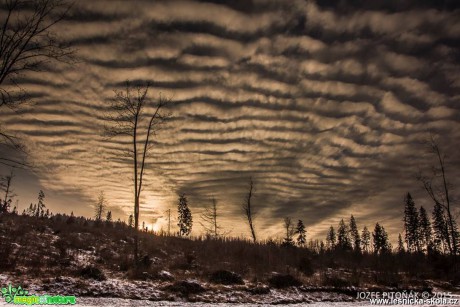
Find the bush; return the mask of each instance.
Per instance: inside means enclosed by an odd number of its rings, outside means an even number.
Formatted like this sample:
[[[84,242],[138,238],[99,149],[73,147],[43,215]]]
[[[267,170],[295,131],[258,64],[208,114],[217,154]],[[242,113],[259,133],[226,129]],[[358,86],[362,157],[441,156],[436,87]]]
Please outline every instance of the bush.
[[[194,294],[199,293],[206,291],[198,282],[193,281],[189,281],[185,280],[187,281],[180,281],[176,282],[173,284],[166,287],[164,289],[172,292],[178,292],[184,295]]]
[[[271,277],[268,281],[270,285],[276,288],[284,288],[294,286],[301,286],[302,284],[298,279],[293,276],[289,274],[284,275],[278,274],[276,274]]]
[[[106,280],[106,278],[103,272],[98,268],[94,266],[87,266],[80,270],[80,276],[87,279],[94,279],[99,281]]]
[[[249,292],[252,294],[257,295],[267,294],[270,293],[270,289],[268,286],[260,284],[258,284],[252,287],[248,287],[247,290]]]
[[[299,261],[298,268],[300,272],[301,272],[307,276],[309,276],[313,275],[314,271],[312,264],[309,258],[304,257]]]
[[[326,274],[323,279],[323,286],[329,286],[335,288],[344,288],[348,287],[352,285],[349,281],[344,278],[339,277],[335,275],[327,276]]]
[[[217,284],[231,285],[236,284],[244,284],[244,282],[241,276],[233,272],[224,270],[220,270],[213,272],[210,277],[210,281]]]

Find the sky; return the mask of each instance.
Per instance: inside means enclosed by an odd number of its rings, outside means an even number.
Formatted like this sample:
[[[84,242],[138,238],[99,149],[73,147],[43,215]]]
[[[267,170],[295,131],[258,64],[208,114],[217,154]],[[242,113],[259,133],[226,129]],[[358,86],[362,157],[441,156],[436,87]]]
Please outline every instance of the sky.
[[[415,177],[419,171],[429,174],[436,162],[424,143],[433,134],[446,156],[448,178],[453,187],[459,186],[460,164],[460,8],[456,1],[385,0],[367,1],[272,1],[268,0],[236,1],[120,1],[76,1],[66,18],[53,28],[58,38],[74,48],[77,61],[71,65],[53,61],[42,71],[22,75],[18,82],[30,96],[30,102],[15,110],[0,109],[1,127],[21,137],[28,150],[28,162],[34,166],[26,170],[17,169],[14,184],[20,211],[36,200],[39,189],[45,190],[47,207],[54,212],[63,212],[92,217],[98,194],[103,190],[115,218],[126,220],[133,209],[132,167],[126,154],[126,140],[118,138],[108,139],[103,136],[105,120],[114,92],[123,89],[127,80],[137,84],[151,83],[149,96],[154,103],[160,96],[170,98],[171,119],[156,135],[147,166],[146,183],[142,198],[140,220],[157,230],[166,227],[166,210],[171,209],[175,218],[179,194],[186,193],[194,220],[193,234],[200,234],[200,213],[216,199],[223,229],[231,235],[249,237],[250,233],[241,209],[251,176],[256,184],[253,202],[256,233],[262,238],[283,237],[283,218],[303,219],[310,238],[323,239],[329,226],[354,215],[360,228],[366,225],[371,230],[377,221],[385,227],[394,242],[402,228],[403,201],[406,193],[411,191],[417,206],[423,205],[431,211],[432,204]],[[2,147],[3,155],[16,155]],[[0,165],[0,172],[6,174],[9,169]]]

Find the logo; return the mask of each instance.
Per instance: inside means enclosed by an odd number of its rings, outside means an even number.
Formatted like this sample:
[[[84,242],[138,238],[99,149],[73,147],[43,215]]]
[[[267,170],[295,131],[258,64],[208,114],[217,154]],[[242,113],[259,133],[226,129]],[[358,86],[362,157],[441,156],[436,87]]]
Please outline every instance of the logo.
[[[6,303],[21,305],[39,305],[37,304],[46,305],[66,305],[70,304],[72,305],[76,304],[76,296],[68,296],[54,295],[56,296],[48,295],[32,295],[26,290],[20,286],[14,287],[10,284],[6,287],[1,289],[1,294],[4,299]]]

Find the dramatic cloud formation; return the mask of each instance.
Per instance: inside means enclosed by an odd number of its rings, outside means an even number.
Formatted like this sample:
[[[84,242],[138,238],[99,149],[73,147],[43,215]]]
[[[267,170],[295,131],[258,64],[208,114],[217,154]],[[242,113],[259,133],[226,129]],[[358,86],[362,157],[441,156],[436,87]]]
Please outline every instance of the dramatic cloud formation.
[[[460,159],[457,153],[460,142],[460,11],[455,1],[352,1],[354,5],[333,1],[276,1],[264,0],[242,1],[101,1],[76,1],[68,17],[55,29],[59,37],[76,48],[79,61],[74,65],[54,63],[44,72],[28,74],[19,80],[35,103],[15,111],[1,110],[3,126],[23,137],[30,151],[30,161],[36,165],[33,171],[19,171],[16,184],[21,210],[31,202],[40,188],[45,189],[50,209],[91,216],[98,192],[104,190],[117,217],[126,220],[132,209],[130,160],[119,149],[127,140],[103,138],[104,117],[115,90],[123,89],[126,79],[136,84],[151,83],[150,97],[155,100],[161,94],[172,98],[172,120],[156,137],[141,208],[141,220],[158,229],[166,225],[165,210],[176,207],[178,192],[188,194],[196,228],[195,234],[199,233],[199,215],[214,196],[218,201],[224,227],[236,236],[249,236],[240,207],[251,175],[255,182],[256,230],[264,237],[281,235],[282,218],[303,219],[312,238],[323,238],[327,228],[353,213],[360,227],[383,223],[394,239],[402,229],[403,196],[410,190],[418,205],[431,206],[415,177],[418,170],[429,169],[434,162],[425,152],[423,143],[431,133],[437,137],[450,162],[448,172],[453,185],[460,184]]]

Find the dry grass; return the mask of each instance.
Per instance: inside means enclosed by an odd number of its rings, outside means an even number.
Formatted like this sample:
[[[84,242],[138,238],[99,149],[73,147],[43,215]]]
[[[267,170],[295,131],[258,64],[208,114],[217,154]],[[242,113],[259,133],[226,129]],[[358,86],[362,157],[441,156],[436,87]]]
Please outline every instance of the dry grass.
[[[134,230],[121,223],[97,224],[90,220],[58,215],[50,219],[8,214],[1,214],[0,219],[0,265],[1,269],[20,274],[26,273],[41,276],[57,275],[64,276],[69,275],[80,276],[87,265],[101,269],[107,273],[134,279],[165,279],[164,270],[172,273],[177,280],[193,277],[202,280],[210,281],[213,272],[220,270],[235,272],[248,281],[268,283],[274,272],[284,275],[290,275],[305,285],[338,287],[378,285],[396,287],[408,286],[417,284],[416,280],[432,279],[445,281],[455,284],[460,282],[458,258],[453,258],[442,255],[422,255],[398,254],[378,255],[339,251],[316,252],[305,248],[285,247],[269,242],[253,243],[247,240],[235,238],[222,238],[216,239],[200,237],[190,239],[140,232],[141,256],[142,260],[139,270],[133,269],[132,252]]]

